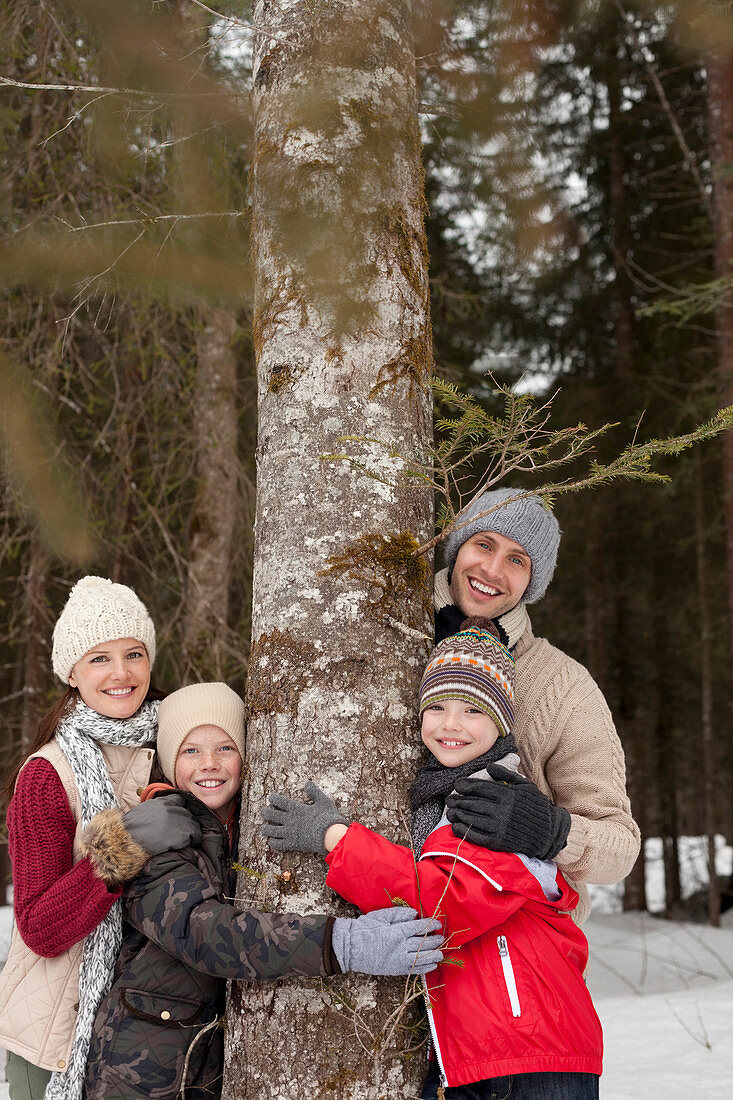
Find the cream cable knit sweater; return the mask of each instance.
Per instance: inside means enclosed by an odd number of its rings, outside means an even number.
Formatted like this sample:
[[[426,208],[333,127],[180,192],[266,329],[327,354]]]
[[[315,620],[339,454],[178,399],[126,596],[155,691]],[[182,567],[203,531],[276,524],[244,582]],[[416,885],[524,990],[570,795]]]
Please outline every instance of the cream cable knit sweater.
[[[581,895],[575,919],[581,924],[591,909],[586,883],[612,884],[628,875],[640,850],[640,832],[632,817],[626,787],[624,754],[608,707],[600,689],[584,667],[545,640],[534,636],[526,608],[521,604],[500,619],[508,634],[516,662],[515,700],[516,716],[514,731],[524,774],[557,804],[569,810],[572,822],[566,846],[556,857],[556,863]],[[446,569],[436,575],[436,608],[451,602]]]

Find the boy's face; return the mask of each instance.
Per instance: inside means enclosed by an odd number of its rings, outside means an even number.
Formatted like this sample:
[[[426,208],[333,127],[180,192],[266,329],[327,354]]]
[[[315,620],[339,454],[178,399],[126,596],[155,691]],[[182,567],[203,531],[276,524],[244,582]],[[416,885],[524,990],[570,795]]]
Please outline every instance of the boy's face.
[[[440,763],[447,767],[455,767],[475,759],[491,748],[499,737],[499,730],[489,715],[465,701],[457,699],[447,699],[426,708],[422,715],[421,735],[424,744]]]
[[[238,796],[242,761],[237,747],[228,735],[217,726],[205,725],[190,731],[180,747],[176,760],[174,781],[177,787],[192,794],[200,800],[222,820],[227,819]]]

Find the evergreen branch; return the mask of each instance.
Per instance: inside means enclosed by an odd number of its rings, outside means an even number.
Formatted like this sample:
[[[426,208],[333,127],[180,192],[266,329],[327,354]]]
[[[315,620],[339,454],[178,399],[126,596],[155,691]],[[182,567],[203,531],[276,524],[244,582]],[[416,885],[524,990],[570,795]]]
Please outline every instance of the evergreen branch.
[[[733,406],[725,408],[691,432],[681,436],[637,442],[638,423],[632,441],[611,461],[602,463],[591,457],[597,441],[618,424],[608,423],[592,429],[583,423],[555,429],[548,426],[555,394],[538,407],[530,394],[519,394],[493,380],[497,394],[503,396],[503,417],[491,416],[476,399],[445,380],[435,379],[432,387],[442,400],[458,409],[457,417],[442,416],[436,424],[443,437],[432,446],[425,458],[402,453],[396,443],[369,437],[342,437],[339,442],[378,445],[392,458],[401,460],[405,467],[391,479],[369,468],[364,461],[347,454],[322,455],[323,460],[348,462],[352,469],[394,487],[407,478],[431,485],[440,500],[438,511],[439,532],[412,552],[419,558],[444,540],[448,535],[514,502],[538,495],[549,510],[557,496],[606,485],[618,479],[663,483],[671,479],[651,467],[655,458],[678,455],[695,444],[704,442],[733,427]],[[541,486],[518,491],[505,501],[477,514],[470,512],[482,495],[514,473],[549,474],[587,457],[589,466],[584,474],[544,482]],[[484,469],[477,479],[473,472],[479,464]]]
[[[698,316],[715,313],[721,306],[729,303],[733,297],[733,274],[696,284],[687,284],[681,287],[660,284],[660,280],[654,280],[658,287],[664,290],[669,296],[639,310],[638,317],[652,317],[664,314],[675,319],[682,326]]]

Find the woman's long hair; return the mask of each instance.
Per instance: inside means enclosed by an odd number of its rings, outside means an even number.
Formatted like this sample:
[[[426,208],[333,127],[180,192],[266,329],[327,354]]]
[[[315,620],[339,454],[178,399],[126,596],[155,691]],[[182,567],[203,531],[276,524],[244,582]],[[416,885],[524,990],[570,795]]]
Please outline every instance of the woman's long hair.
[[[64,692],[41,718],[34,735],[27,747],[24,747],[12,767],[6,784],[2,793],[5,807],[9,805],[21,769],[30,756],[52,741],[62,718],[73,712],[80,697],[78,689],[68,686]],[[150,685],[144,702],[163,699],[166,693]]]

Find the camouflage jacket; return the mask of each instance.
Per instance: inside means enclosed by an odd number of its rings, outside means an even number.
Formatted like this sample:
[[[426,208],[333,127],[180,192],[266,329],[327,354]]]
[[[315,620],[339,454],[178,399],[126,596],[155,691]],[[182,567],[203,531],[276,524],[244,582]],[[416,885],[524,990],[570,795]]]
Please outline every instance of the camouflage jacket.
[[[271,980],[294,975],[316,976],[339,972],[329,943],[333,918],[238,910],[230,901],[234,887],[226,828],[195,796],[185,795],[189,807],[201,824],[203,836],[197,847],[163,853],[150,859],[137,879],[127,886],[123,899],[123,946],[115,968],[112,988],[102,1002],[95,1021],[89,1052],[84,1100],[168,1100],[182,1095],[188,1100],[210,1100],[220,1095],[223,1060],[222,1016],[226,979]]]

